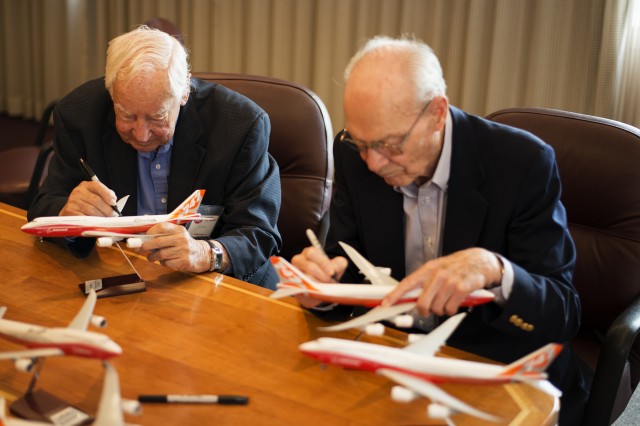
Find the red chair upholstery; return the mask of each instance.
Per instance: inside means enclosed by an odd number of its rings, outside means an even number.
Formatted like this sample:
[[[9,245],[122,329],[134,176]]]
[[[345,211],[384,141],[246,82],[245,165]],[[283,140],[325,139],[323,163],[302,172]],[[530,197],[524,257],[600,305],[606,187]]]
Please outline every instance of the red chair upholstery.
[[[304,232],[308,228],[313,229],[323,241],[328,225],[328,212],[332,190],[333,168],[332,146],[333,134],[329,115],[322,101],[310,90],[300,85],[283,80],[266,77],[225,73],[193,73],[194,77],[218,83],[244,95],[251,99],[266,111],[271,121],[271,131],[269,151],[279,165],[282,191],[282,202],[278,224],[283,240],[283,247],[280,255],[289,259],[310,244]]]
[[[640,329],[640,129],[608,119],[555,110],[535,108],[512,108],[489,114],[488,119],[532,132],[554,148],[563,187],[562,201],[567,211],[569,227],[577,248],[577,259],[573,282],[580,295],[583,313],[581,333],[571,343],[576,351],[595,373],[590,397],[585,414],[585,423],[591,425],[609,425],[616,419],[626,406],[633,391],[640,380],[640,343],[636,338]]]

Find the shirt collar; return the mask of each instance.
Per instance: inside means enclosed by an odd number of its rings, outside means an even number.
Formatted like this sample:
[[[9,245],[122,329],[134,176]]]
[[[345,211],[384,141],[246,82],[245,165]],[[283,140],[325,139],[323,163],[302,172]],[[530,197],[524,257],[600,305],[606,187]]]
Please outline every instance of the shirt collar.
[[[164,145],[159,146],[155,151],[145,152],[138,152],[138,155],[142,157],[146,158],[152,161],[156,158],[158,154],[164,154],[171,150],[173,143],[173,136],[168,143]]]

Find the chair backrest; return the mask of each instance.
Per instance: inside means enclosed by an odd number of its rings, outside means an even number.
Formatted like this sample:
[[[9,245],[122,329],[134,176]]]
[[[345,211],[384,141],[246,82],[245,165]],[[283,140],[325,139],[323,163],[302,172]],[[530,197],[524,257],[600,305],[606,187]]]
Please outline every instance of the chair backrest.
[[[326,234],[333,178],[333,158],[332,153],[333,133],[328,113],[322,101],[310,90],[298,84],[275,78],[229,73],[193,73],[194,77],[220,84],[246,96],[255,102],[268,113],[271,123],[271,130],[269,151],[279,165],[282,191],[282,202],[278,224],[283,240],[283,247],[280,255],[289,259],[310,244],[304,231],[308,228],[314,230],[322,240]]]
[[[53,100],[44,108],[37,131],[34,143],[25,144],[0,152],[0,201],[27,210],[36,193],[40,184],[46,174],[46,167],[52,151],[52,141],[46,141],[54,131],[50,124],[51,115],[58,100]]]
[[[529,131],[539,137],[554,148],[563,188],[562,201],[567,211],[569,228],[578,250],[573,282],[580,295],[583,313],[581,334],[572,344],[577,351],[596,371],[586,417],[595,424],[603,424],[615,419],[627,403],[628,398],[640,379],[640,361],[637,341],[629,361],[627,357],[640,327],[640,211],[640,129],[613,120],[562,111],[537,108],[512,108],[489,114],[488,119]],[[599,381],[600,369],[606,367],[604,352],[608,350],[609,340],[617,341],[615,351],[619,353],[618,361],[624,371],[607,372],[609,386],[618,385],[619,389],[601,389]],[[587,339],[600,335],[599,344],[581,344],[580,339]],[[624,333],[626,337],[613,337],[616,328],[629,327]],[[600,423],[591,415],[593,411],[599,412],[599,416],[608,420]],[[618,391],[618,405],[615,410],[610,406]],[[621,389],[620,383],[627,383],[627,389]],[[599,352],[595,354],[584,353],[595,349]]]

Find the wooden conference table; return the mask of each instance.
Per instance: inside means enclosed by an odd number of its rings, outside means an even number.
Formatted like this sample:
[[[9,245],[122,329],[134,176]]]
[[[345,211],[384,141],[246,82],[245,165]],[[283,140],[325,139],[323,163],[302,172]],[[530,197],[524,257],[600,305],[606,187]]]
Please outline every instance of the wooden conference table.
[[[393,383],[378,375],[331,366],[325,367],[298,352],[298,345],[323,335],[315,329],[323,322],[297,306],[293,300],[277,301],[268,298],[270,291],[226,276],[216,285],[216,273],[198,275],[175,272],[129,252],[129,257],[147,283],[147,292],[98,299],[94,313],[108,318],[109,325],[103,331],[123,348],[124,354],[110,361],[119,373],[122,397],[134,400],[140,394],[236,394],[250,396],[248,406],[144,404],[141,417],[127,416],[127,421],[144,425],[266,424],[273,425],[325,424],[336,425],[417,424],[444,424],[426,416],[427,400],[420,398],[408,404],[394,403],[389,396]],[[48,326],[66,326],[85,300],[77,285],[85,280],[132,273],[131,269],[117,248],[98,248],[86,259],[76,259],[59,246],[39,240],[19,230],[26,220],[24,211],[0,203],[0,305],[9,307],[4,318]],[[443,384],[445,390],[476,407],[504,417],[512,425],[555,424],[559,401],[527,385],[479,386]],[[47,358],[37,385],[94,415],[102,389],[103,368],[97,360],[72,357]],[[0,394],[12,401],[27,389],[31,375],[16,370],[11,361],[0,361]],[[388,336],[363,340],[394,346],[403,346],[404,334],[391,330]],[[464,415],[456,415],[453,419],[457,425],[492,424]],[[446,347],[442,355],[474,359],[471,355]],[[0,351],[17,350],[23,348],[0,338]],[[333,335],[353,340],[357,332],[351,331]]]

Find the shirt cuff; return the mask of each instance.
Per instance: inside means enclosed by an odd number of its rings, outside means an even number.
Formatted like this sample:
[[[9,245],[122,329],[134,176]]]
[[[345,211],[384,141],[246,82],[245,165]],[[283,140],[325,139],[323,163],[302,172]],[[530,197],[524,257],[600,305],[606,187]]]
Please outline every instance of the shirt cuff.
[[[495,301],[499,306],[504,306],[509,297],[512,290],[513,285],[514,281],[514,270],[512,265],[507,259],[497,253],[493,253],[498,257],[502,264],[503,270],[502,279],[499,286],[488,290],[494,293],[496,297]]]

